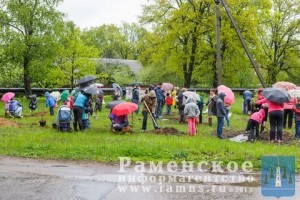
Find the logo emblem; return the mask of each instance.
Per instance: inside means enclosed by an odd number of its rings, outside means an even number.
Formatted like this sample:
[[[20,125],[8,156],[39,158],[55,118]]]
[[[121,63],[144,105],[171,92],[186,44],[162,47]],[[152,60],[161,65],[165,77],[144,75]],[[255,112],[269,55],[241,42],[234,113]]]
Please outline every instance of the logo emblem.
[[[261,191],[263,196],[269,197],[271,196],[279,198],[282,197],[290,197],[295,195],[295,157],[291,156],[262,156],[261,181]]]

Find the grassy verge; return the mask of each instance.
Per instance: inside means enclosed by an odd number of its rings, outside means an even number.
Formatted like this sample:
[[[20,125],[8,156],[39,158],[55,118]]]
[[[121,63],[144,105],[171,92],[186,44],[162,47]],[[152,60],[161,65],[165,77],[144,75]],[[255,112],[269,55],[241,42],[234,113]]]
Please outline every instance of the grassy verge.
[[[59,133],[50,126],[54,118],[48,115],[44,117],[47,121],[47,127],[41,128],[38,123],[41,117],[29,116],[19,119],[13,119],[7,118],[10,122],[18,124],[18,127],[8,126],[0,126],[0,155],[35,158],[54,159],[87,160],[105,162],[118,162],[120,156],[125,156],[129,157],[134,161],[161,161],[166,162],[174,160],[179,162],[184,160],[197,162],[202,161],[223,161],[225,164],[231,161],[236,161],[240,165],[245,161],[252,161],[256,169],[260,169],[261,156],[266,155],[270,155],[295,156],[298,170],[300,169],[300,154],[298,141],[293,141],[291,144],[285,145],[272,144],[264,142],[248,143],[236,143],[225,140],[220,140],[211,134],[216,128],[210,128],[206,123],[198,126],[198,132],[197,137],[165,135],[156,135],[149,133],[140,133],[142,118],[141,114],[133,116],[133,121],[134,133],[123,135],[114,134],[109,131],[110,123],[107,117],[109,110],[104,108],[99,114],[99,119],[91,118],[92,127],[84,133]],[[248,117],[241,115],[241,110],[242,100],[238,99],[236,104],[232,107],[232,129],[237,130],[243,130],[246,125]],[[185,132],[187,132],[187,125],[178,123],[173,120],[158,120],[159,125],[163,127],[173,127]],[[43,111],[44,105],[43,100],[40,100],[37,112]],[[27,107],[28,102],[24,102],[25,110],[24,115],[30,115],[29,111]],[[154,129],[149,119],[148,129]],[[204,114],[204,122],[208,117]],[[292,135],[294,130],[289,130]],[[215,120],[213,125],[217,126]]]

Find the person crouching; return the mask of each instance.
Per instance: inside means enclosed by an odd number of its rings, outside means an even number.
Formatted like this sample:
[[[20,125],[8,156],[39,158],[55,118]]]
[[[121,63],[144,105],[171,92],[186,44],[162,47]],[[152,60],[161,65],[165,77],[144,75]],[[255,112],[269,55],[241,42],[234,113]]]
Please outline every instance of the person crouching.
[[[248,124],[250,131],[250,140],[252,144],[254,141],[254,129],[256,129],[256,139],[259,139],[259,129],[260,123],[263,127],[264,125],[265,112],[264,108],[262,108],[258,111],[253,113],[250,118],[248,122]]]

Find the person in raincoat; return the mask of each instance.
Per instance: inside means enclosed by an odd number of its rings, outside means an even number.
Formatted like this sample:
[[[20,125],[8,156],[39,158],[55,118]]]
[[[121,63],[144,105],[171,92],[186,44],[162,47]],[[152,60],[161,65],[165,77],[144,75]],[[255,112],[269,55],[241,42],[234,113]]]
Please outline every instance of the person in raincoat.
[[[184,114],[186,117],[188,122],[188,126],[189,136],[195,136],[197,132],[197,129],[198,117],[200,113],[199,109],[197,105],[193,100],[188,98],[184,110]]]
[[[20,118],[23,118],[22,114],[23,108],[22,104],[13,97],[10,101],[9,104],[9,113],[10,113],[12,117],[16,116]]]
[[[46,108],[48,108],[49,106],[50,115],[54,115],[54,108],[57,102],[56,103],[56,98],[52,96],[51,96],[49,92],[45,92],[46,102]]]
[[[143,104],[142,114],[143,116],[142,129],[143,133],[147,128],[147,124],[148,114],[152,115],[152,119],[154,128],[157,129],[158,129],[158,126],[154,115],[156,106],[156,94],[154,90],[152,90],[142,98],[141,101]]]
[[[254,141],[254,128],[256,131],[256,139],[259,139],[259,127],[260,125],[264,126],[264,122],[265,114],[266,114],[264,108],[262,108],[258,111],[253,113],[248,121],[248,125],[246,126],[249,126],[250,134],[250,140],[252,144]]]
[[[169,116],[171,115],[171,111],[173,103],[173,100],[170,94],[171,93],[167,93],[167,96],[165,101],[166,101],[167,108],[166,111],[166,115],[170,115]]]
[[[73,107],[74,122],[73,123],[74,129],[77,133],[78,130],[77,125],[79,125],[79,129],[80,131],[84,131],[85,129],[84,130],[82,119],[85,107],[89,106],[88,105],[88,99],[90,96],[89,94],[83,93],[82,95],[80,92],[75,100]]]

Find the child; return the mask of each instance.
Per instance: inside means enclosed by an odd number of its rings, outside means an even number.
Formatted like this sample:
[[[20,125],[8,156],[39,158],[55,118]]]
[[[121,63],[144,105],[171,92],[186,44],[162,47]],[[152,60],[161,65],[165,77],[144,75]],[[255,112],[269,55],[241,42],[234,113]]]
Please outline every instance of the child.
[[[166,102],[167,107],[166,114],[167,115],[171,115],[171,108],[173,104],[173,100],[171,96],[170,97],[170,93],[167,93]]]
[[[35,111],[37,107],[37,99],[35,94],[34,94],[30,96],[30,103],[29,104],[30,112]]]
[[[46,98],[46,108],[48,108],[49,106],[50,115],[54,115],[54,108],[56,104],[56,98],[55,98],[48,93],[50,92],[46,92],[45,94]]]
[[[297,98],[296,104],[294,105],[292,109],[294,113],[295,127],[295,138],[300,138],[300,98]]]
[[[252,114],[248,122],[248,126],[250,131],[250,140],[252,144],[254,141],[254,129],[256,129],[256,139],[259,139],[259,125],[261,124],[263,127],[264,125],[265,112],[264,108],[261,108],[260,110]]]
[[[197,132],[196,127],[196,126],[198,122],[198,117],[200,113],[199,109],[196,103],[191,99],[187,99],[187,104],[185,106],[184,110],[184,114],[187,118],[188,122],[189,135],[191,136],[195,136]]]

